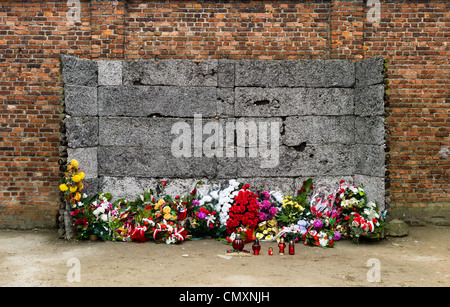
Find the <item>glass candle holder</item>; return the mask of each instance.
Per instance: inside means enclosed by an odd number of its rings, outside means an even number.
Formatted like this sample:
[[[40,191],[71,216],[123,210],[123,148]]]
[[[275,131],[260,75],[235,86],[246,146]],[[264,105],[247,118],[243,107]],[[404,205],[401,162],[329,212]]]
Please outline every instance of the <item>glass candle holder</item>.
[[[257,239],[255,239],[253,246],[252,244],[253,254],[255,255],[259,255],[260,249],[261,249],[261,245],[259,244],[259,240]]]
[[[294,255],[295,253],[295,248],[294,241],[292,240],[290,240],[289,245],[289,253],[290,255]]]
[[[284,250],[286,246],[284,239],[284,237],[281,237],[280,242],[278,245],[279,249],[279,255],[284,255]]]

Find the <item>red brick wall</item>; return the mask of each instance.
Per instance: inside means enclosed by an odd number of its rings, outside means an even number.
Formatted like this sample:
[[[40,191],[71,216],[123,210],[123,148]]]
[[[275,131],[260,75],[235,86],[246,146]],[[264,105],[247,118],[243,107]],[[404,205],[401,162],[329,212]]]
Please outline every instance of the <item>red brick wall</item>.
[[[389,136],[387,140],[389,145],[388,164],[391,206],[396,207],[395,214],[401,217],[405,214],[419,216],[448,216],[450,200],[450,158],[439,157],[439,151],[450,145],[450,121],[449,117],[450,107],[450,54],[449,50],[450,24],[450,1],[381,1],[381,19],[379,24],[364,23],[364,58],[381,55],[390,59],[390,65],[388,69],[390,93],[390,104],[388,109],[387,126]]]
[[[388,167],[387,179],[392,214],[398,216],[430,217],[436,215],[448,215],[450,204],[449,192],[450,160],[439,154],[440,150],[450,145],[449,132],[449,67],[450,2],[442,0],[416,1],[381,1],[381,18],[379,24],[367,21],[368,8],[364,0],[330,1],[138,1],[81,1],[81,22],[67,23],[67,1],[15,1],[1,0],[0,7],[0,175],[3,180],[0,186],[0,228],[53,227],[59,205],[58,186],[60,176],[58,162],[60,155],[60,106],[59,57],[63,54],[95,59],[185,58],[198,60],[211,58],[254,59],[360,59],[380,55],[391,59],[388,71],[390,94],[387,119]]]

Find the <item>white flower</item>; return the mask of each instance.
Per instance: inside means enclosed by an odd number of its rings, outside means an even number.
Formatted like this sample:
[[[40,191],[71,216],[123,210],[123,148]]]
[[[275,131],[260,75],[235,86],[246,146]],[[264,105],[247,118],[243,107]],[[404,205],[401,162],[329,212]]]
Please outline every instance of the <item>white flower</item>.
[[[271,191],[270,194],[278,203],[282,203],[284,198],[282,193],[278,191],[274,192],[275,191]]]
[[[217,191],[212,191],[210,194],[213,199],[218,199],[219,197],[219,195]]]
[[[204,196],[202,199],[203,203],[210,203],[212,201],[212,197],[208,195]]]
[[[176,239],[173,237],[169,237],[166,241],[167,244],[171,244],[176,243]]]
[[[364,214],[366,215],[368,220],[377,219],[379,218],[379,214],[374,210],[365,208],[364,210]]]
[[[210,223],[214,224],[215,220],[215,216],[210,214],[206,217],[207,224],[208,228]]]
[[[108,216],[106,214],[102,214],[100,217],[100,219],[104,222],[106,222],[108,220]]]
[[[326,247],[328,242],[329,241],[325,238],[319,238],[319,242],[322,247]]]
[[[233,179],[232,178],[229,182],[230,186],[232,186],[234,188],[238,188],[239,186],[239,182]]]

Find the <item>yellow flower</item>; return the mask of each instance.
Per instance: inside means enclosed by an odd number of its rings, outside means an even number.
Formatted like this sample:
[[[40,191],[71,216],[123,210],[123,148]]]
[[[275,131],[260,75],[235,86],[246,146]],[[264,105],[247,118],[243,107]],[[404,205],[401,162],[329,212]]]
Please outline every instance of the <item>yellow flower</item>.
[[[78,175],[82,181],[85,177],[85,173],[83,172],[79,172]]]
[[[79,183],[77,182],[81,181],[81,179],[79,175],[77,174],[73,174],[71,178],[73,182]]]
[[[164,217],[165,220],[169,220],[172,216],[171,214],[165,214]]]
[[[71,186],[70,188],[70,192],[73,193],[77,191],[77,186]]]
[[[74,159],[72,159],[70,163],[70,166],[71,164],[73,168],[78,169],[79,165],[78,161]]]
[[[74,197],[75,200],[79,201],[81,198],[81,194],[77,192]]]
[[[268,234],[268,230],[267,229],[263,231],[263,234],[266,235]]]
[[[172,219],[175,220],[177,220],[178,217],[176,215],[172,215]]]
[[[169,206],[165,206],[163,209],[163,213],[168,214],[170,213],[171,209]]]
[[[80,182],[82,181],[78,182],[77,187],[79,191],[83,190],[84,186],[82,182]]]
[[[64,183],[59,186],[59,187],[62,192],[64,192],[68,190],[70,188],[65,184]]]
[[[160,199],[157,204],[156,203],[154,209],[157,210],[158,210],[160,206],[161,206],[166,202],[162,199]]]

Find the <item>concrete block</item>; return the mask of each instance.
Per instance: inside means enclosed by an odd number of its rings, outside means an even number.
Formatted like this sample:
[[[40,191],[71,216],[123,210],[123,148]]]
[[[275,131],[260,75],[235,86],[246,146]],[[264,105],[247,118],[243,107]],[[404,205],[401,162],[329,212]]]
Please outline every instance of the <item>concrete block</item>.
[[[308,144],[329,144],[333,143],[348,144],[353,144],[355,141],[354,134],[355,120],[354,116],[295,116],[291,117],[287,117],[284,123],[284,144],[290,146],[297,146],[305,142]]]
[[[65,109],[66,113],[72,116],[98,116],[97,93],[97,87],[91,87],[75,85],[65,85],[64,89]]]
[[[96,61],[85,59],[80,59],[75,57],[63,55],[61,58],[62,66],[62,79],[64,84],[67,85],[95,86],[98,84],[97,81],[98,69]]]
[[[91,147],[89,148],[67,148],[68,156],[68,161],[71,161],[73,159],[77,160],[79,163],[80,170],[85,172],[85,179],[93,179],[98,177],[97,149],[97,147]]]
[[[110,60],[106,61],[97,61],[98,69],[98,85],[122,85],[122,61],[113,61]]]
[[[170,59],[157,61],[151,60],[125,61],[123,67],[123,85],[149,85],[182,86],[217,87],[217,82],[218,60],[206,60],[198,62],[176,59]]]
[[[66,128],[66,133],[68,141],[68,147],[74,148],[85,147],[94,147],[98,145],[98,117],[88,116],[90,117],[74,117],[66,118],[65,122]]]
[[[170,148],[152,148],[130,147],[99,147],[98,154],[99,176],[106,176],[146,177],[153,178],[151,177],[185,178],[202,178],[200,177],[213,178],[216,176],[217,166],[216,158],[198,157],[174,157],[171,152]]]
[[[384,75],[383,77],[384,63],[384,58],[380,56],[362,60],[360,60],[355,62],[355,66],[356,82],[355,87],[363,87],[371,85],[383,83]]]
[[[303,61],[291,60],[268,61],[260,60],[244,60],[237,61],[235,66],[236,72],[235,86],[256,87],[352,87],[355,83],[355,64],[349,61],[335,60],[301,60]]]
[[[362,117],[357,116],[355,119],[355,142],[360,144],[383,145],[385,142],[385,124],[384,117],[380,116],[376,116]]]
[[[187,87],[165,86],[99,86],[98,93],[99,112],[100,116],[133,116],[137,117],[157,115],[162,116],[185,117],[192,117],[196,114],[202,114],[203,117],[213,117],[217,115],[217,102],[218,98],[216,89],[211,87]]]
[[[385,177],[385,153],[383,145],[372,145],[361,144],[355,145],[356,165],[356,169],[355,173],[358,174],[377,177]]]
[[[354,180],[355,186],[360,186],[358,185],[363,184],[364,190],[367,196],[367,200],[370,201],[377,202],[378,206],[380,212],[384,211],[385,207],[385,177],[378,177],[362,175],[356,174]]]
[[[354,95],[353,89],[341,88],[280,88],[244,87],[237,87],[235,90],[235,116],[242,116],[268,117],[277,116],[319,115],[349,115],[354,113],[353,109],[354,105],[353,99]]]
[[[384,95],[385,91],[383,83],[378,85],[372,85],[364,87],[360,87],[355,89],[354,105],[355,105],[355,115],[364,116],[377,116],[375,115],[383,116],[385,112],[384,111]]]

